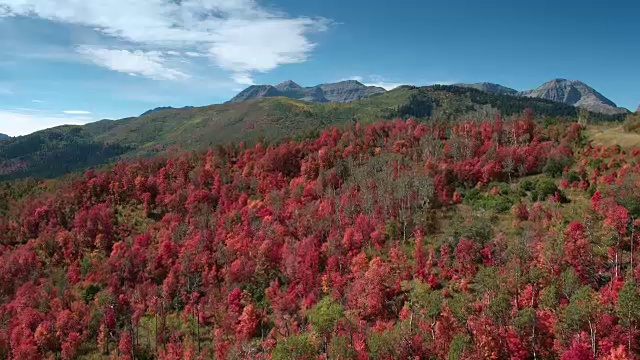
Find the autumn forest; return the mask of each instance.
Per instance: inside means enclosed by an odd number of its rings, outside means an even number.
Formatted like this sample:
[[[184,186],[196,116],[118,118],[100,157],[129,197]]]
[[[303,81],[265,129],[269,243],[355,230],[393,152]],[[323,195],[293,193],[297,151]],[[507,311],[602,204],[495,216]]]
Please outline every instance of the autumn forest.
[[[351,123],[322,130],[318,136],[278,142],[219,146],[208,151],[125,161],[56,180],[19,180],[0,184],[0,359],[494,359],[627,360],[640,358],[640,258],[637,249],[640,245],[640,149],[594,145],[586,139],[583,125],[559,121],[545,124],[535,121],[531,110],[518,116],[481,121],[427,122],[400,119],[372,124]]]

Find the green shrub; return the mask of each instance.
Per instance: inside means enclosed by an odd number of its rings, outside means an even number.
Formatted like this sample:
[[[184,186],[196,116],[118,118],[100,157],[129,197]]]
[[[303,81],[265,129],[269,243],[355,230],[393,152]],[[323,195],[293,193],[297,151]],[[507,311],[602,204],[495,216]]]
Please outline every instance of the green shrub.
[[[99,286],[95,284],[91,284],[85,288],[82,298],[87,304],[93,301],[94,298],[97,293],[101,290],[100,286]]]
[[[573,171],[571,171],[564,174],[564,179],[568,180],[571,183],[579,181],[581,181],[581,177],[575,172]]]
[[[351,338],[345,335],[336,335],[332,337],[328,350],[330,359],[351,359],[356,358],[356,353],[355,349],[351,345]]]
[[[593,159],[589,160],[588,165],[591,169],[597,169],[599,168],[604,164],[604,160],[599,158],[597,159]]]
[[[293,359],[310,360],[317,358],[317,346],[307,334],[301,334],[299,335],[291,336],[279,341],[272,353],[272,360],[289,360]]]
[[[448,355],[447,356],[447,360],[459,360],[464,359],[465,351],[467,349],[471,346],[471,338],[467,334],[463,334],[457,333],[454,337],[451,343]]]
[[[564,171],[564,168],[572,165],[573,161],[572,157],[565,156],[561,156],[556,158],[549,158],[546,164],[542,170],[548,175],[555,178],[560,177]]]
[[[545,201],[551,196],[557,193],[559,195],[561,204],[570,202],[563,192],[557,186],[554,180],[547,178],[541,178],[534,182],[527,180],[521,182],[520,187],[522,190],[528,193],[529,197],[532,201]],[[527,182],[525,185],[525,181]]]
[[[373,331],[369,333],[367,340],[367,345],[369,349],[371,359],[393,359],[398,358],[397,349],[397,345],[400,339],[394,328],[380,332]]]
[[[496,196],[488,193],[481,193],[478,189],[474,188],[467,190],[464,194],[463,198],[465,203],[471,206],[476,210],[494,211],[499,213],[509,211],[513,205],[519,201],[520,195],[511,191],[510,187],[505,183],[490,183],[488,189],[496,188],[498,190]]]
[[[535,188],[535,182],[530,179],[525,179],[521,181],[519,185],[520,190],[526,192],[533,191]]]
[[[319,301],[316,305],[307,312],[307,317],[313,328],[316,331],[320,334],[325,334],[331,332],[334,328],[340,318],[341,319],[344,315],[344,308],[330,297],[326,296]]]
[[[470,217],[448,227],[445,231],[446,236],[456,242],[461,237],[474,240],[483,245],[490,241],[493,237],[492,221],[489,216],[477,213]]]

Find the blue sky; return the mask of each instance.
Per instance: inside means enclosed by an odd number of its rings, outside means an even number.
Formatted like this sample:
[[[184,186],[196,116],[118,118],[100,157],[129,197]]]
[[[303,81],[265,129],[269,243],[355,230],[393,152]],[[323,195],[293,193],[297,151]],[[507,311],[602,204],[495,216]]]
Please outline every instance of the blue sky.
[[[106,118],[117,119],[135,115],[158,106],[205,105],[224,102],[249,84],[276,83],[291,79],[305,86],[351,78],[391,88],[396,85],[491,81],[521,90],[533,88],[552,78],[559,77],[584,81],[621,106],[635,110],[640,100],[640,57],[638,16],[640,4],[637,0],[588,1],[425,0],[340,0],[180,0],[0,0],[0,133],[19,135],[66,123],[81,124]]]

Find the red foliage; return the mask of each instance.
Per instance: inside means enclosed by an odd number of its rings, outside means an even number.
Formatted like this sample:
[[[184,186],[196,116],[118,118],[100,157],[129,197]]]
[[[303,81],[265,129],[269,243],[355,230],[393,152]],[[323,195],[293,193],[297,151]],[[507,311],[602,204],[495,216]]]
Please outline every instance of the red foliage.
[[[580,277],[584,279],[586,278],[591,267],[590,242],[585,233],[584,225],[581,222],[575,221],[570,223],[564,233],[565,236],[564,249],[566,259]]]
[[[233,358],[265,359],[285,339],[314,329],[308,316],[322,298],[330,298],[344,316],[331,324],[331,332],[307,337],[318,358],[326,358],[325,349],[345,351],[347,357],[370,358],[374,349],[384,358],[447,358],[452,350],[469,359],[538,358],[593,359],[589,336],[562,322],[574,289],[557,278],[571,268],[578,276],[578,285],[595,289],[601,306],[593,324],[598,359],[627,359],[627,331],[614,311],[617,294],[630,267],[632,246],[637,247],[638,233],[630,220],[638,215],[629,204],[640,168],[636,160],[615,148],[579,148],[580,126],[568,123],[542,130],[528,113],[521,119],[441,124],[399,120],[325,131],[316,139],[265,146],[224,146],[216,151],[118,163],[105,172],[92,171],[56,185],[45,194],[13,202],[0,221],[0,359],[74,358],[86,350],[126,359],[143,350],[160,359]],[[539,174],[549,158],[574,157],[580,181],[562,182],[576,197],[598,187],[591,199],[592,209],[564,211],[568,204],[532,200],[513,186],[520,176]],[[472,187],[488,196],[505,198],[503,187],[508,188],[511,211],[490,217],[467,215]],[[640,351],[633,342],[631,354]],[[512,181],[504,186],[489,183]],[[571,212],[572,222],[562,217]]]
[[[592,351],[589,345],[584,343],[580,341],[575,341],[571,346],[566,352],[561,355],[561,360],[592,360],[594,359]]]

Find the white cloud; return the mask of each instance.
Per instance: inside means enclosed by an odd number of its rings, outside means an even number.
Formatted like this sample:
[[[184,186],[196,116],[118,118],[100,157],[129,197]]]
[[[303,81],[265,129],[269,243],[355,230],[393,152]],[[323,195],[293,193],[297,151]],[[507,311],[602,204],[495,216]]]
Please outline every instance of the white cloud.
[[[77,44],[79,52],[98,65],[117,71],[136,74],[158,80],[174,80],[186,77],[183,70],[168,67],[160,53],[178,57],[180,52],[189,57],[207,56],[216,65],[230,73],[231,77],[246,83],[253,73],[270,71],[281,65],[306,61],[315,44],[308,38],[308,34],[325,30],[330,22],[325,19],[289,16],[262,6],[255,0],[87,0],[0,0],[0,16],[35,16],[56,22],[86,26],[104,35],[121,41],[120,46],[107,49],[96,49]]]
[[[376,75],[369,75],[367,76],[351,76],[339,81],[350,80],[355,80],[360,82],[367,86],[372,86],[384,88],[386,90],[391,90],[403,85],[407,85],[422,86],[422,85],[418,84],[415,82],[404,82],[390,81],[382,76]],[[423,86],[428,86],[433,85],[450,85],[456,83],[455,81],[432,81],[423,83]]]
[[[382,77],[378,75],[374,75],[364,76],[355,75],[340,80],[338,81],[354,80],[362,83],[367,86],[372,86],[384,88],[386,90],[391,90],[399,86],[404,85],[408,85],[408,83],[404,83],[392,82],[387,81]]]
[[[405,83],[395,83],[381,82],[371,83],[368,82],[363,84],[367,86],[372,86],[384,88],[386,90],[391,90],[396,88],[402,85],[409,85]]]
[[[62,113],[69,115],[86,115],[91,114],[91,112],[82,110],[66,110]]]
[[[23,112],[34,113],[41,112],[44,110],[32,108],[17,107],[12,110],[14,111]]]
[[[267,72],[283,64],[301,63],[306,61],[310,51],[316,46],[302,35],[310,30],[322,30],[325,26],[311,19],[301,18],[303,19],[264,19],[260,21],[241,20],[227,21],[219,28],[215,36],[219,41],[214,42],[209,49],[209,53],[216,63],[222,68],[244,75],[251,72]]]
[[[157,80],[175,80],[188,78],[188,75],[176,69],[168,67],[165,60],[159,52],[153,51],[148,52],[95,48],[84,46],[78,48],[78,52],[85,56],[89,60],[96,64],[118,72],[126,73],[130,75],[140,75]]]
[[[40,103],[40,104],[45,102],[41,100],[33,99],[35,100],[30,100],[34,103]]]
[[[250,73],[234,73],[233,75],[232,73],[232,78],[235,83],[243,85],[255,85],[255,83],[249,74]]]
[[[343,79],[339,80],[341,81],[354,80],[359,82],[363,82],[364,80],[365,79],[361,76],[353,76]]]
[[[73,117],[55,116],[44,115],[40,113],[27,111],[27,109],[18,110],[20,109],[6,110],[0,109],[0,132],[12,136],[26,135],[36,131],[61,125],[82,125],[95,120],[89,117],[77,116]]]
[[[433,82],[432,82],[428,85],[452,85],[458,82],[456,81],[435,81]]]

